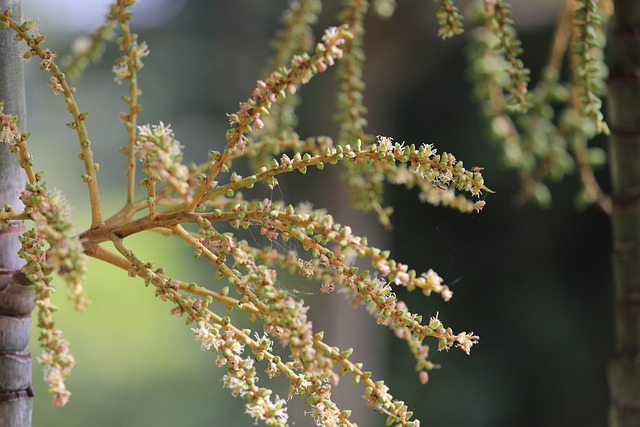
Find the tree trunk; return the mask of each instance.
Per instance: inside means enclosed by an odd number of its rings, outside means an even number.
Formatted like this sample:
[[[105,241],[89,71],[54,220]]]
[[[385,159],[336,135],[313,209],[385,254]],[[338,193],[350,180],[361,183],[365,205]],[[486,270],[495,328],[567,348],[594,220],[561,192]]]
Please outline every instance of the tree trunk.
[[[24,262],[17,255],[20,245],[18,237],[24,230],[22,223],[14,222],[4,229],[0,229],[0,425],[8,427],[26,427],[31,425],[33,392],[31,385],[31,357],[29,351],[29,337],[31,322],[31,312],[34,306],[34,293],[19,283],[20,276],[19,271]],[[22,61],[11,30],[0,31],[0,101],[4,101],[4,114],[18,115],[20,129],[25,132],[26,115],[24,77]],[[0,142],[0,206],[11,205],[17,212],[24,207],[19,199],[20,192],[24,189],[25,179],[16,157],[11,153],[6,145]],[[3,11],[11,7],[14,16],[20,18],[21,14],[21,0],[0,0],[0,7]]]
[[[640,2],[633,0],[616,0],[615,5],[614,26],[610,37],[611,57],[609,87],[609,111],[611,128],[610,147],[610,162],[612,178],[613,207],[612,216],[613,246],[613,265],[615,289],[615,352],[609,365],[609,384],[611,401],[610,418],[610,427],[640,427],[640,129]]]

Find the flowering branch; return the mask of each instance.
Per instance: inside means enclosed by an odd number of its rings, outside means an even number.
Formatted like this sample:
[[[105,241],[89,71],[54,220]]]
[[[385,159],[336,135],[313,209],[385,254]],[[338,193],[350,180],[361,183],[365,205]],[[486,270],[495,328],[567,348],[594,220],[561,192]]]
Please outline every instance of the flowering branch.
[[[88,116],[88,112],[80,112],[73,94],[74,90],[69,87],[63,74],[54,61],[56,54],[48,49],[42,49],[41,45],[46,37],[36,33],[32,34],[29,33],[36,30],[34,21],[29,21],[19,24],[13,19],[10,10],[0,11],[0,31],[6,28],[10,28],[16,32],[17,41],[23,41],[29,46],[29,50],[25,55],[26,60],[35,55],[41,58],[41,68],[50,72],[52,76],[49,83],[56,95],[62,91],[67,108],[74,120],[66,125],[76,131],[82,152],[81,157],[85,165],[85,172],[82,176],[83,181],[87,183],[91,202],[92,221],[91,226],[96,228],[103,223],[97,177],[98,164],[93,162],[93,154],[90,148],[90,142],[84,122]]]
[[[518,170],[522,189],[521,200],[532,199],[545,207],[551,203],[551,194],[545,181],[556,180],[573,171],[577,167],[583,186],[577,196],[577,203],[581,206],[595,203],[606,212],[611,211],[611,201],[595,180],[593,169],[604,164],[604,152],[598,148],[589,148],[587,143],[598,131],[598,119],[591,109],[599,110],[599,98],[589,104],[594,108],[585,109],[585,100],[590,97],[598,97],[598,88],[602,86],[602,76],[606,69],[602,61],[603,26],[609,13],[603,5],[600,11],[596,6],[576,5],[576,0],[567,0],[559,19],[550,50],[549,59],[535,88],[528,93],[530,104],[526,114],[513,114],[502,89],[504,79],[503,69],[507,66],[495,48],[496,34],[487,24],[486,3],[480,18],[483,28],[476,30],[470,56],[474,78],[476,95],[488,107],[484,110],[489,122],[489,130],[492,138],[501,144],[505,164]],[[560,81],[564,56],[570,49],[570,71],[572,81],[570,85]],[[587,77],[595,80],[589,84],[590,90],[584,91]],[[590,117],[586,123],[584,117]]]
[[[189,206],[188,210],[193,211],[210,188],[214,179],[220,171],[228,170],[226,163],[231,155],[238,151],[242,152],[247,145],[248,141],[245,135],[251,132],[252,123],[259,128],[263,125],[259,117],[263,114],[268,114],[271,104],[280,97],[284,97],[286,92],[294,93],[298,84],[307,83],[316,73],[325,71],[327,67],[333,65],[336,58],[342,57],[342,50],[338,47],[344,43],[345,38],[352,37],[345,27],[333,27],[325,31],[323,42],[317,45],[314,56],[303,55],[293,57],[290,70],[284,69],[273,73],[265,80],[258,81],[258,86],[254,91],[251,99],[246,102],[240,104],[240,111],[229,116],[231,128],[227,133],[227,144],[223,152],[218,154],[211,159],[212,163],[205,175],[205,178],[193,197],[193,201]]]
[[[440,27],[437,34],[443,39],[451,38],[464,32],[463,25],[463,17],[459,12],[459,8],[454,4],[452,0],[433,0],[440,3],[436,12],[436,16],[438,24]]]
[[[598,0],[579,0],[574,17],[574,30],[575,34],[572,40],[573,66],[573,79],[578,92],[578,97],[582,116],[590,118],[594,125],[597,133],[610,134],[609,129],[605,122],[601,109],[602,102],[600,98],[603,86],[603,79],[601,61],[601,55],[602,51],[598,34],[595,30],[601,25],[602,21],[598,8]]]
[[[75,358],[69,353],[69,344],[62,336],[62,331],[56,328],[52,315],[57,309],[50,299],[56,289],[52,285],[52,274],[55,270],[70,286],[70,299],[75,302],[76,309],[83,310],[88,303],[82,284],[85,274],[85,256],[79,239],[71,234],[72,225],[69,220],[69,208],[61,194],[56,191],[50,191],[42,180],[42,173],[35,173],[32,167],[33,160],[26,143],[29,135],[21,133],[17,125],[17,117],[3,113],[0,103],[0,118],[2,122],[1,139],[20,160],[19,164],[26,173],[28,182],[20,197],[24,207],[23,215],[11,215],[15,211],[9,206],[4,207],[0,219],[3,228],[9,225],[9,221],[15,219],[30,219],[34,224],[34,228],[23,233],[19,238],[22,246],[18,255],[27,262],[22,272],[35,290],[36,296],[37,325],[40,330],[39,341],[43,351],[38,360],[44,367],[44,377],[49,386],[48,392],[55,396],[53,403],[57,406],[65,406],[71,394],[66,388],[65,379],[70,373],[75,363]]]
[[[518,58],[522,53],[521,42],[517,39],[513,21],[511,18],[511,7],[508,3],[498,0],[484,0],[487,23],[498,40],[498,51],[503,55],[507,65],[505,70],[509,77],[509,80],[505,87],[509,94],[507,101],[508,106],[519,112],[524,112],[529,108],[530,104],[529,96],[527,92],[527,86],[529,82],[529,75],[530,71],[524,67],[522,60]]]
[[[388,424],[416,427],[420,425],[404,402],[394,399],[383,381],[373,381],[373,374],[351,359],[351,349],[341,350],[324,341],[323,333],[314,333],[304,302],[280,286],[276,265],[319,285],[322,294],[341,289],[352,305],[364,304],[378,323],[387,327],[408,344],[423,384],[428,380],[427,372],[439,366],[428,360],[429,346],[422,342],[427,335],[438,340],[438,351],[458,347],[467,354],[479,338],[472,333],[454,333],[435,316],[426,321],[395,296],[397,286],[450,300],[454,293],[432,269],[420,274],[390,257],[391,253],[369,245],[366,238],[353,235],[350,227],[334,223],[331,214],[302,205],[294,207],[264,198],[245,200],[242,193],[262,182],[274,189],[281,174],[340,164],[346,165],[349,176],[365,176],[366,185],[360,188],[360,207],[376,210],[383,222],[389,222],[390,209],[380,207],[384,181],[420,188],[425,199],[467,212],[480,211],[485,203],[480,194],[493,192],[486,186],[480,168],[467,168],[449,152],[437,153],[433,145],[404,145],[380,135],[373,143],[364,130],[366,109],[362,101],[362,82],[364,18],[369,2],[349,0],[341,16],[342,26],[328,28],[312,54],[296,54],[311,42],[311,26],[321,6],[314,0],[292,3],[276,52],[277,70],[258,82],[250,98],[230,117],[225,149],[210,152],[208,161],[198,166],[184,166],[181,146],[169,124],[138,125],[139,97],[138,73],[149,50],[130,29],[132,0],[117,0],[110,10],[105,26],[96,35],[94,51],[114,24],[121,33],[116,42],[124,54],[113,67],[117,82],[128,81],[127,111],[120,115],[127,133],[127,199],[121,210],[103,222],[94,163],[84,123],[88,113],[80,113],[71,90],[54,62],[55,54],[39,46],[45,37],[32,34],[34,23],[16,24],[9,11],[2,13],[2,26],[13,29],[31,48],[25,55],[42,57],[41,67],[52,72],[49,85],[56,94],[62,92],[74,120],[69,125],[80,137],[92,210],[92,227],[76,236],[72,235],[69,211],[59,193],[48,190],[40,174],[32,169],[33,160],[14,117],[2,114],[2,140],[16,153],[29,181],[21,198],[26,207],[22,213],[5,206],[0,212],[0,225],[19,218],[33,221],[34,229],[23,234],[21,256],[28,262],[22,271],[36,290],[46,379],[57,404],[65,404],[70,395],[63,381],[75,362],[53,321],[50,297],[54,290],[51,274],[54,270],[70,284],[71,297],[80,309],[88,302],[81,286],[86,255],[105,262],[154,287],[157,297],[170,304],[173,316],[185,318],[203,350],[216,352],[216,364],[226,370],[222,385],[246,400],[245,413],[268,425],[287,425],[286,399],[273,397],[270,389],[256,385],[261,364],[269,378],[284,375],[290,383],[289,395],[304,396],[316,425],[355,425],[349,421],[350,410],[340,410],[332,400],[332,389],[347,372],[355,383],[365,384],[364,398],[371,408],[387,415]],[[338,143],[324,136],[302,139],[294,132],[293,104],[274,108],[275,104],[346,55],[339,74],[342,80],[341,111],[345,122]],[[185,243],[215,270],[214,290],[170,276],[161,268],[135,254],[124,244],[127,237],[150,230]],[[229,226],[237,230],[257,225],[267,240],[301,244],[307,255],[253,246],[225,229]],[[262,334],[237,327],[231,317],[239,311],[262,321]],[[134,187],[137,158],[141,163],[146,197],[136,201]],[[233,161],[244,156],[255,160],[254,172],[243,177]],[[384,17],[392,13],[394,2],[378,1],[375,6]],[[355,257],[367,258],[373,272],[357,270]],[[287,359],[275,355],[271,347],[276,340],[288,351]],[[448,13],[458,13],[451,2],[442,2]],[[229,311],[228,315],[217,314],[218,305]],[[279,116],[262,122],[267,113]],[[279,66],[286,59],[288,67]]]
[[[128,187],[126,207],[130,206],[134,203],[135,191],[135,155],[134,148],[136,141],[137,114],[142,110],[138,103],[138,98],[142,93],[138,85],[137,73],[143,66],[141,59],[150,54],[145,42],[137,43],[137,35],[130,32],[129,22],[132,15],[126,9],[134,4],[128,0],[118,0],[116,5],[112,7],[108,19],[116,21],[122,34],[117,41],[119,48],[124,51],[125,55],[117,60],[113,68],[116,80],[119,84],[125,79],[130,87],[128,96],[123,97],[123,101],[129,108],[128,113],[121,113],[120,117],[128,134],[128,143],[124,151],[127,156],[127,179]]]

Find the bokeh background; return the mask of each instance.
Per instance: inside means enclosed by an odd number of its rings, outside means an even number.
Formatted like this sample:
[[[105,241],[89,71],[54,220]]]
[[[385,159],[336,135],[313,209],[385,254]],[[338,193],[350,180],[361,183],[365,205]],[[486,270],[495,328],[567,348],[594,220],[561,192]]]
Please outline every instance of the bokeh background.
[[[389,186],[387,203],[395,207],[393,232],[381,229],[371,217],[348,210],[346,191],[336,178],[337,169],[325,169],[324,173],[283,180],[272,196],[293,203],[308,199],[329,209],[339,222],[351,223],[357,233],[370,235],[374,244],[392,248],[392,257],[422,272],[433,267],[456,293],[449,303],[417,295],[403,295],[412,310],[427,316],[438,315],[455,330],[472,330],[482,338],[469,357],[458,350],[431,356],[443,368],[431,372],[429,385],[420,385],[408,350],[363,313],[352,314],[346,302],[321,296],[312,289],[297,290],[310,304],[316,330],[326,329],[329,343],[355,348],[354,360],[365,360],[379,378],[385,378],[395,396],[405,401],[426,426],[603,426],[607,416],[606,362],[613,348],[609,228],[606,217],[593,208],[577,212],[573,201],[580,184],[574,176],[552,186],[552,209],[514,205],[518,175],[501,167],[499,149],[489,144],[466,76],[465,35],[445,42],[438,40],[433,1],[404,0],[388,22],[371,15],[367,20],[365,97],[369,110],[369,133],[387,135],[409,143],[429,143],[454,154],[468,165],[482,165],[488,186],[495,190],[482,214],[464,215],[419,203],[416,192]],[[221,386],[222,371],[214,366],[214,356],[200,350],[188,326],[168,314],[170,307],[153,297],[153,290],[116,269],[91,261],[86,291],[93,302],[85,313],[75,313],[65,300],[63,288],[57,295],[57,321],[70,342],[78,363],[67,383],[74,395],[65,409],[52,408],[36,367],[34,426],[253,426],[253,420],[243,414],[243,400],[232,398]],[[227,114],[236,111],[238,102],[247,98],[262,73],[285,1],[142,0],[132,27],[152,49],[140,74],[143,107],[139,123],[169,122],[186,148],[185,159],[202,162],[208,150],[223,148]],[[37,169],[45,171],[45,181],[64,192],[74,208],[74,221],[79,232],[90,224],[76,138],[64,125],[69,120],[61,98],[53,96],[35,60],[28,64],[28,125]],[[125,159],[117,150],[125,144],[125,134],[117,117],[127,88],[114,83],[110,69],[119,52],[110,44],[102,63],[91,67],[76,87],[80,109],[91,112],[87,124],[100,168],[100,183],[107,214],[115,213],[124,201]],[[103,0],[24,0],[24,17],[38,18],[48,46],[64,56],[75,37],[100,25],[110,2]],[[534,82],[546,58],[554,23],[563,1],[532,1],[514,1],[514,15]],[[329,70],[302,89],[299,133],[303,136],[336,134],[333,72]],[[158,237],[128,239],[136,253],[165,265],[174,275],[205,284],[213,283],[211,268],[195,261],[186,245]],[[369,413],[359,397],[363,389],[355,387],[354,420],[362,426],[383,426],[385,417]],[[326,2],[316,33],[333,24],[341,2]],[[314,425],[302,407],[293,406],[292,425]],[[600,171],[606,189],[607,171]]]

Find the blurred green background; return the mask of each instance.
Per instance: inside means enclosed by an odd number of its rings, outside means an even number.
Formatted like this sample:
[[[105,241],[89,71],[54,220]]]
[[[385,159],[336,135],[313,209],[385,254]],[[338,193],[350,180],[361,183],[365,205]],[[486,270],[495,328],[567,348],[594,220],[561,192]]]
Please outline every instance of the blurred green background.
[[[594,208],[578,213],[572,203],[580,183],[573,177],[552,186],[554,202],[552,210],[514,206],[518,175],[501,167],[499,149],[488,144],[465,75],[465,36],[443,42],[436,37],[435,4],[424,0],[401,0],[395,16],[387,22],[370,15],[365,47],[369,61],[365,73],[369,133],[387,135],[409,143],[432,143],[470,165],[484,166],[487,185],[496,191],[481,214],[465,215],[420,204],[415,191],[388,187],[388,203],[395,207],[393,232],[381,230],[372,219],[347,210],[345,193],[335,169],[282,181],[273,196],[291,202],[310,199],[361,234],[371,234],[374,245],[391,247],[394,258],[420,271],[435,268],[456,294],[449,304],[417,295],[403,295],[412,310],[427,316],[439,315],[446,325],[482,336],[469,357],[458,350],[431,356],[443,369],[431,372],[429,385],[420,385],[408,350],[372,320],[344,320],[350,308],[344,301],[300,293],[311,302],[315,328],[339,331],[326,336],[331,344],[355,347],[354,360],[366,360],[380,378],[385,378],[394,396],[407,402],[425,426],[602,426],[606,423],[607,403],[605,365],[612,348],[612,299],[609,259],[610,238],[607,219]],[[93,303],[84,314],[74,312],[59,289],[57,321],[70,342],[78,363],[67,384],[74,395],[65,409],[53,408],[36,367],[34,426],[154,426],[253,425],[253,420],[243,414],[243,403],[220,388],[222,371],[214,366],[214,356],[201,351],[185,323],[168,315],[170,307],[153,298],[153,290],[113,268],[91,261],[86,289]],[[228,114],[249,96],[270,54],[268,42],[275,33],[285,1],[142,0],[133,28],[152,49],[139,76],[144,108],[138,123],[171,123],[189,161],[203,161],[208,150],[223,148]],[[79,232],[90,224],[76,138],[64,125],[69,120],[61,97],[53,96],[35,60],[28,64],[28,124],[37,170],[44,170],[47,183],[64,191],[74,209],[74,221]],[[118,151],[126,142],[118,117],[126,87],[114,84],[110,68],[119,51],[111,44],[101,65],[91,67],[78,85],[77,97],[81,110],[91,112],[87,123],[99,169],[107,215],[115,212],[124,201],[125,159]],[[72,0],[24,1],[24,17],[38,18],[49,47],[65,54],[75,37],[98,26],[109,2]],[[514,2],[514,16],[524,43],[525,63],[533,69],[533,82],[544,63],[560,1]],[[328,71],[302,89],[300,135],[336,134],[333,72]],[[213,273],[204,263],[196,263],[186,245],[158,237],[132,240],[132,248],[145,259],[155,259],[177,276],[211,285]],[[353,420],[363,426],[384,425],[384,416],[369,416],[358,396]],[[334,23],[340,2],[327,2],[316,34]],[[291,409],[296,426],[314,425],[299,406]],[[260,197],[260,190],[244,192],[247,198]]]

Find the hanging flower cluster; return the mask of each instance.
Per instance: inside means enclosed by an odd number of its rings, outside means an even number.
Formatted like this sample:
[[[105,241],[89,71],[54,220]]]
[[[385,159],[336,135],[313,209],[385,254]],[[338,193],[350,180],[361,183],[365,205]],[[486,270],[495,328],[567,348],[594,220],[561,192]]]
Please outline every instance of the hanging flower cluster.
[[[71,395],[65,384],[65,379],[70,373],[75,363],[75,359],[69,351],[69,343],[62,335],[62,331],[55,326],[53,314],[58,308],[51,302],[51,297],[56,291],[53,281],[54,272],[67,282],[70,288],[69,298],[73,301],[77,310],[83,310],[89,302],[84,291],[83,284],[86,268],[86,258],[83,247],[77,235],[73,235],[69,208],[60,191],[48,189],[41,173],[35,173],[32,168],[33,161],[32,156],[27,147],[28,134],[21,133],[17,125],[17,118],[4,113],[0,104],[0,119],[2,123],[2,140],[19,159],[28,179],[25,190],[19,195],[24,207],[23,212],[17,212],[9,206],[3,208],[0,223],[4,229],[12,219],[31,220],[33,228],[20,235],[21,248],[18,255],[27,262],[22,272],[35,290],[36,298],[37,325],[40,330],[38,340],[43,350],[38,360],[44,367],[44,377],[49,387],[48,392],[54,395],[54,405],[63,407],[68,401]]]
[[[603,61],[603,50],[608,17],[611,12],[607,2],[589,1],[567,1],[553,39],[548,62],[535,86],[528,90],[528,72],[519,58],[521,51],[520,42],[516,37],[508,5],[504,2],[492,0],[478,0],[472,20],[479,26],[472,32],[472,42],[469,49],[470,72],[474,85],[474,94],[482,104],[490,137],[501,146],[505,165],[518,171],[522,191],[521,200],[532,200],[545,207],[551,203],[551,194],[547,186],[548,181],[556,181],[577,169],[583,185],[575,200],[581,207],[594,202],[607,213],[611,210],[611,200],[601,189],[594,176],[594,169],[604,164],[605,153],[601,148],[588,146],[588,141],[599,133],[607,134],[609,130],[601,111],[603,90],[607,69]],[[569,65],[570,82],[561,82],[562,66],[566,61]]]

